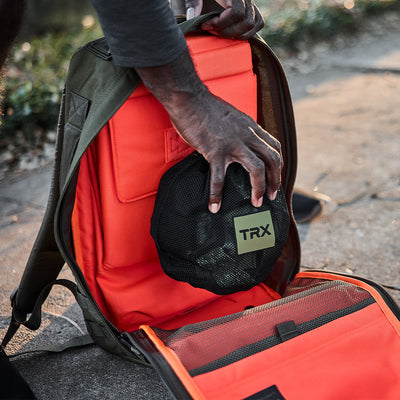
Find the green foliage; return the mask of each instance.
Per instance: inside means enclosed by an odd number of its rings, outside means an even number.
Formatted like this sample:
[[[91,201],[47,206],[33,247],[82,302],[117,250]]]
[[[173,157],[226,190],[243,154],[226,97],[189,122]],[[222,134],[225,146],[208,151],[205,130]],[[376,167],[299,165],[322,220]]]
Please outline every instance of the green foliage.
[[[23,136],[28,142],[34,143],[42,139],[40,133],[55,129],[62,92],[70,59],[74,52],[85,43],[102,35],[100,28],[96,25],[88,29],[71,33],[50,33],[45,36],[33,38],[30,42],[16,44],[13,54],[9,57],[8,66],[4,83],[2,108],[4,115],[0,131],[0,141],[13,142],[14,138]]]
[[[261,33],[263,37],[270,45],[285,47],[295,50],[299,47],[299,44],[306,41],[313,42],[320,40],[327,39],[339,32],[352,32],[356,31],[362,18],[388,10],[395,9],[400,9],[400,5],[398,0],[283,0],[279,1],[273,0],[260,1],[261,8],[264,14],[267,17],[265,26]]]

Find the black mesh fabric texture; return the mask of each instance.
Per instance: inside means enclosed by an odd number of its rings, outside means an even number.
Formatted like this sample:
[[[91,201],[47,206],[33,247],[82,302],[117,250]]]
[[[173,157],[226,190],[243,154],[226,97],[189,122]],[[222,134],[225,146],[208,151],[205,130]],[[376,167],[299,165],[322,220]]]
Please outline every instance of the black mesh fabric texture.
[[[278,300],[234,314],[228,316],[184,326],[180,329],[167,331],[157,328],[152,328],[164,344],[175,352],[192,377],[221,368],[283,343],[277,331],[277,326],[288,321],[293,321],[299,334],[303,334],[343,317],[358,311],[374,303],[373,297],[365,290],[349,283],[341,281],[323,281],[305,278],[293,280],[293,292],[290,287],[284,297]]]
[[[265,194],[262,206],[258,208],[251,206],[251,187],[249,175],[239,164],[235,163],[229,166],[226,174],[221,209],[216,215],[209,212],[208,207],[210,176],[209,164],[200,154],[195,152],[175,165],[164,174],[160,182],[151,223],[151,233],[156,245],[161,265],[166,274],[175,280],[187,282],[194,286],[222,295],[250,289],[264,280],[269,274],[281,254],[287,239],[290,221],[283,189],[279,189],[276,199],[272,202]],[[272,230],[275,238],[273,246],[239,254],[237,238],[239,234],[244,244],[272,235]],[[252,215],[252,225],[245,229],[235,228],[235,218]],[[270,223],[265,223],[265,214],[270,216]]]

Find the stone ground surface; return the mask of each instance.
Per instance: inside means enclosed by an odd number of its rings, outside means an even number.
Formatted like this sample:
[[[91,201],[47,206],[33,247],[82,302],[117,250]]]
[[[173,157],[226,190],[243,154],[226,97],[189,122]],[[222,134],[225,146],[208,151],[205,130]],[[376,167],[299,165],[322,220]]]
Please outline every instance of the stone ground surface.
[[[296,187],[325,194],[327,200],[322,215],[310,223],[299,226],[302,248],[302,265],[314,268],[324,268],[367,277],[384,284],[400,287],[400,31],[398,27],[400,16],[392,14],[388,21],[384,19],[369,32],[339,46],[321,45],[295,59],[284,58],[294,102],[298,139],[299,164]],[[155,371],[122,360],[93,346],[56,355],[34,353],[14,358],[13,363],[30,384],[38,399],[171,399]],[[44,212],[50,178],[50,165],[40,169],[24,173],[10,174],[0,183],[0,338],[4,335],[10,316],[9,296],[13,288],[18,284]],[[43,324],[39,331],[33,333],[23,328],[8,347],[9,354],[33,349],[49,343],[59,343],[77,335],[85,329],[80,311],[67,291],[55,288],[44,306]],[[389,290],[395,299],[400,305],[400,291]],[[63,271],[63,276],[70,276],[69,271]]]

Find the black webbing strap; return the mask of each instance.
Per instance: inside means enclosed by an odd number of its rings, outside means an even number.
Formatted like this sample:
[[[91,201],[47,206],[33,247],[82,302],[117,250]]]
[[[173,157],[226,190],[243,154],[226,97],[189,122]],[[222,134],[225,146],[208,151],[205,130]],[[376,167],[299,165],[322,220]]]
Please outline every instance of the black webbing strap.
[[[48,284],[42,291],[36,302],[31,315],[28,320],[21,320],[21,315],[15,316],[19,313],[13,311],[10,324],[5,336],[0,347],[0,399],[35,399],[34,395],[27,383],[10,362],[10,358],[19,356],[30,353],[43,352],[59,353],[69,349],[82,347],[95,343],[88,334],[72,338],[67,342],[16,353],[11,355],[6,355],[5,348],[18,330],[21,324],[31,329],[35,330],[39,328],[41,323],[41,312],[43,304],[54,285],[61,285],[69,289],[73,294],[76,299],[77,295],[77,288],[76,284],[69,280],[61,279]],[[11,298],[15,300],[15,292]]]
[[[80,336],[74,337],[67,341],[63,343],[54,344],[52,345],[39,347],[34,349],[23,351],[8,355],[8,358],[13,358],[18,357],[22,355],[34,353],[42,353],[40,352],[49,353],[61,353],[67,350],[79,348],[94,344],[93,340],[88,333]]]
[[[32,330],[36,330],[40,327],[41,323],[42,306],[44,302],[48,296],[51,290],[54,285],[61,285],[67,288],[71,291],[75,298],[77,297],[77,287],[75,283],[69,280],[64,279],[60,279],[52,282],[45,286],[41,292],[35,304],[32,312],[29,318],[27,320],[25,315],[21,315],[16,308],[14,303],[13,310],[9,327],[2,341],[1,348],[4,349],[15,334],[18,330],[21,325],[23,325]],[[15,292],[12,299],[15,298]]]
[[[16,321],[15,320],[12,315],[11,320],[11,321],[5,336],[4,337],[0,349],[4,352],[5,347],[6,347],[9,342],[13,337],[19,328],[21,324]]]

